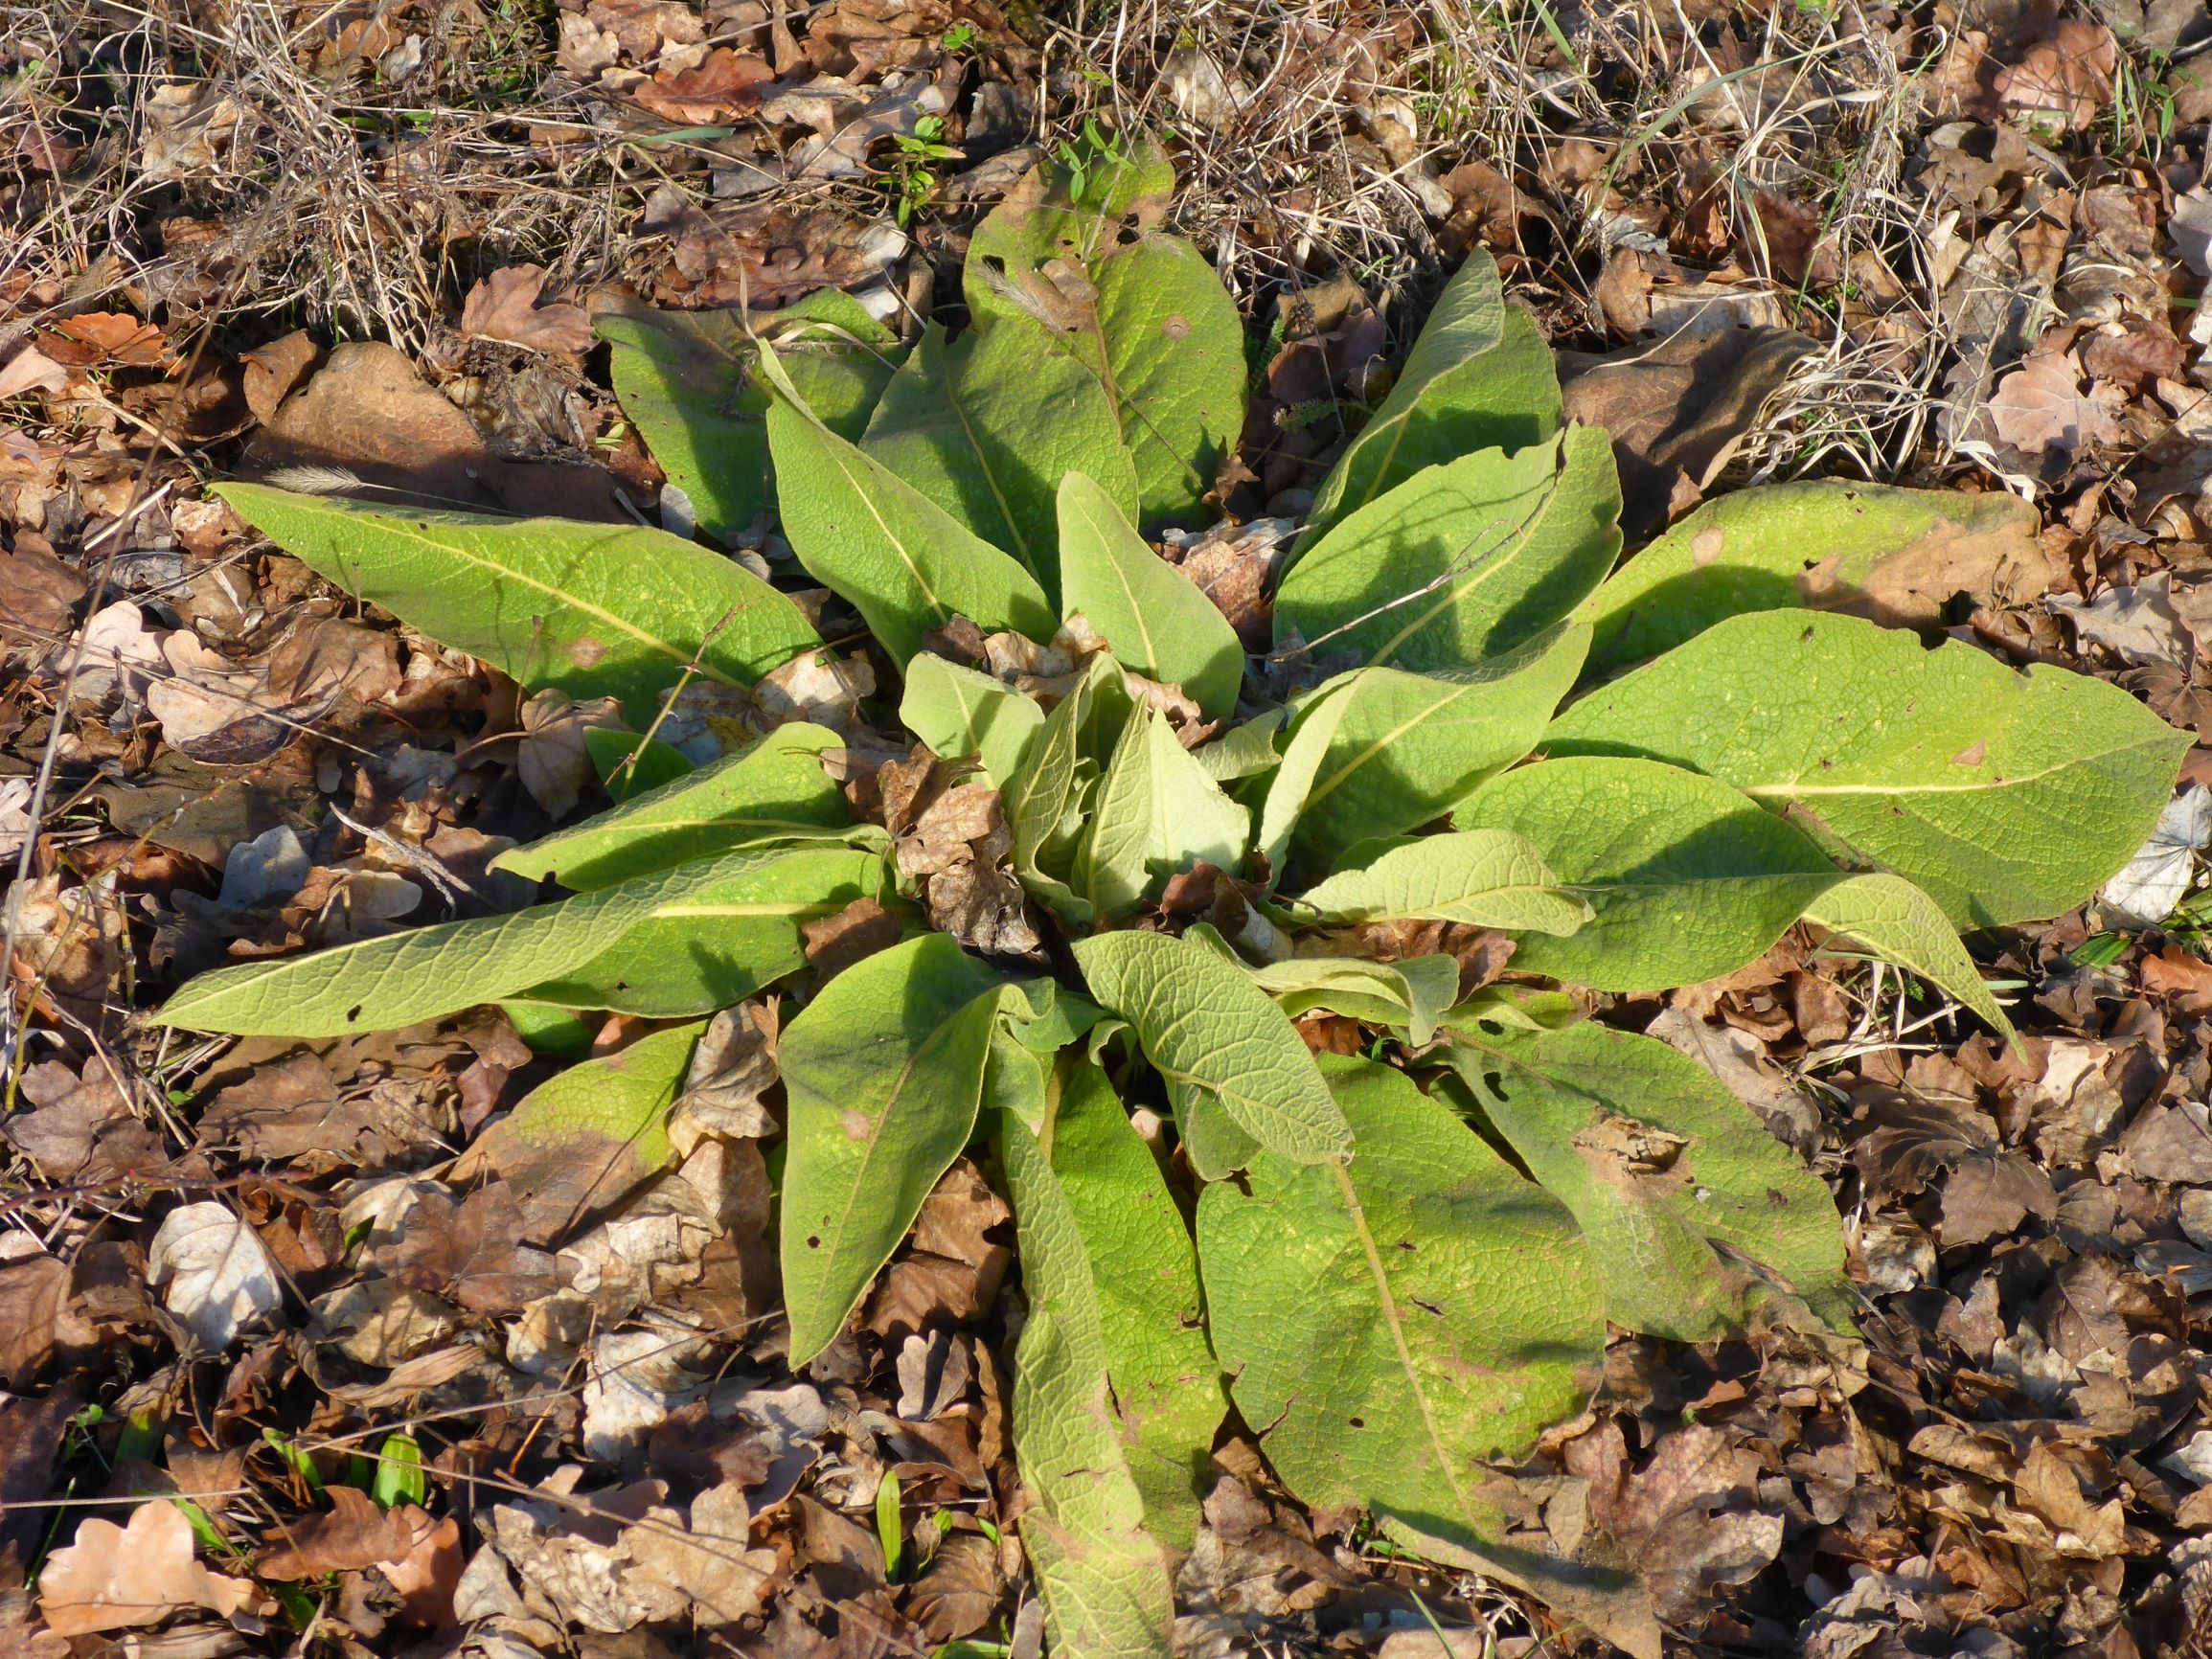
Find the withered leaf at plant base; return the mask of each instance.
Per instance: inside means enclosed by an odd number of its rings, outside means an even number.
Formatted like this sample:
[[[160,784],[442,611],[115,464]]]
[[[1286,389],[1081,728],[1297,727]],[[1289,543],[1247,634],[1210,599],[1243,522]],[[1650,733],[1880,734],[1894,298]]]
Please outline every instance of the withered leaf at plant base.
[[[1854,1145],[1851,1155],[1874,1193],[1887,1197],[1927,1190],[1942,1175],[1941,1238],[1945,1247],[1973,1244],[2017,1232],[2027,1215],[2048,1222],[2057,1213],[2058,1199],[2048,1176],[2023,1154],[2004,1148],[1993,1124],[1979,1112],[1901,1095],[1884,1094],[1872,1104],[1869,1128]]]
[[[331,1510],[299,1518],[273,1531],[279,1541],[262,1554],[254,1568],[262,1579],[293,1581],[405,1558],[415,1544],[416,1521],[423,1512],[410,1504],[381,1511],[367,1493],[351,1486],[331,1485],[327,1490]]]
[[[1714,1589],[1749,1580],[1774,1559],[1783,1540],[1784,1517],[1754,1507],[1762,1467],[1756,1455],[1732,1443],[1723,1430],[1693,1424],[1664,1435],[1649,1466],[1631,1473],[1618,1426],[1606,1419],[1598,1429],[1567,1444],[1567,1466],[1589,1482],[1590,1516],[1613,1537],[1643,1576],[1655,1611],[1670,1623],[1690,1620],[1709,1605]]]

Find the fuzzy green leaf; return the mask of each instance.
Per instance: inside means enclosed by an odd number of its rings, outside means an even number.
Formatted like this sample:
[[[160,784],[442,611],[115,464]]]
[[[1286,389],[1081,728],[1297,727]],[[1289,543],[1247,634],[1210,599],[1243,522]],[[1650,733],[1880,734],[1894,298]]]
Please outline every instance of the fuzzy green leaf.
[[[1297,841],[1327,856],[1364,841],[1410,832],[1451,809],[1488,778],[1530,753],[1579,670],[1588,639],[1586,626],[1563,625],[1514,652],[1472,669],[1427,676],[1390,669],[1363,669],[1323,688],[1319,699],[1302,707],[1287,747],[1282,776],[1291,780],[1316,741],[1324,748],[1295,814]],[[1272,796],[1264,819],[1278,817]],[[1320,735],[1300,741],[1310,723]]]
[[[1273,619],[1279,646],[1300,640],[1317,653],[1355,650],[1370,665],[1420,670],[1457,668],[1510,650],[1568,615],[1602,582],[1619,552],[1621,496],[1609,442],[1602,431],[1577,426],[1550,442],[1508,455],[1495,449],[1464,454],[1422,472],[1351,514],[1298,557],[1282,581]]]
[[[1152,1152],[1138,1136],[1104,1071],[1084,1062],[1074,1067],[1051,1119],[1050,1158],[1089,1256],[1125,1457],[1144,1500],[1147,1524],[1161,1537],[1184,1550],[1192,1544],[1212,1443],[1226,1409],[1219,1370],[1208,1343],[1194,1242]]]
[[[1894,625],[1928,625],[1940,622],[1945,605],[1957,591],[2005,591],[2019,574],[2042,569],[2035,508],[2005,494],[1904,489],[1833,479],[1759,486],[1706,502],[1635,555],[1590,598],[1580,614],[1596,628],[1589,669],[1599,672],[1658,655],[1732,614],[1779,609],[1845,610]]]
[[[1286,720],[1286,710],[1273,708],[1234,727],[1192,752],[1194,757],[1215,781],[1225,784],[1267,771],[1280,761],[1275,741]]]
[[[747,854],[650,875],[604,890],[510,914],[423,927],[302,956],[237,964],[194,976],[154,1016],[160,1024],[245,1035],[328,1036],[396,1029],[524,992],[528,988],[604,954],[664,903],[677,902],[730,871],[749,869]]]
[[[1987,926],[2049,918],[2086,900],[2141,847],[2170,798],[2177,767],[2189,742],[2119,687],[2041,665],[2022,674],[1970,646],[1950,642],[1927,651],[1913,635],[1846,616],[1767,611],[1725,619],[1664,656],[1588,694],[1555,720],[1544,740],[1552,755],[1614,754],[1666,761],[1718,777],[1854,856],[1905,876],[1927,890],[1958,926]]]
[[[1542,1429],[1574,1413],[1599,1378],[1605,1335],[1590,1251],[1560,1203],[1508,1169],[1477,1136],[1392,1068],[1330,1057],[1324,1071],[1358,1141],[1351,1162],[1300,1168],[1267,1153],[1254,1160],[1245,1182],[1209,1185],[1199,1201],[1198,1247],[1214,1339],[1243,1420],[1258,1426],[1270,1462],[1297,1496],[1316,1509],[1368,1508],[1434,1537],[1494,1540],[1504,1531],[1485,1465],[1525,1457]]]
[[[1087,369],[1012,330],[971,330],[947,346],[942,329],[932,329],[892,379],[860,442],[862,449],[981,537],[1014,555],[1037,579],[1050,600],[1060,596],[1056,490],[1066,474],[1081,473],[1094,479],[1124,514],[1136,512],[1137,475],[1105,389]]]
[[[642,725],[657,711],[657,693],[677,682],[696,655],[702,678],[744,688],[821,642],[795,603],[741,565],[666,532],[638,527],[423,510],[401,511],[233,482],[215,489],[242,518],[353,597],[376,603],[442,644],[480,658],[530,688],[555,687],[579,698],[616,695],[631,720]]]
[[[1131,1025],[1148,1059],[1166,1080],[1195,1163],[1208,1180],[1226,1172],[1217,1155],[1243,1145],[1238,1135],[1297,1162],[1320,1162],[1348,1150],[1352,1135],[1303,1041],[1285,1014],[1243,972],[1197,943],[1152,933],[1118,932],[1075,942],[1073,952],[1095,999]],[[1226,1125],[1194,1124],[1216,1117],[1226,1118]]]
[[[1246,398],[1243,327],[1235,306],[1213,268],[1187,243],[1155,229],[1174,186],[1174,170],[1156,148],[1145,144],[1117,157],[1099,157],[1079,183],[1060,162],[1045,162],[1018,184],[974,232],[964,274],[966,296],[982,330],[1014,332],[1021,351],[1062,358],[1087,371],[1106,392],[1137,471],[1140,523],[1149,528],[1200,517],[1203,498],[1242,427]]]
[[[533,878],[553,877],[576,891],[601,888],[650,872],[782,835],[805,837],[852,823],[842,792],[822,768],[821,753],[843,746],[845,740],[823,727],[795,723],[777,728],[749,747],[640,795],[578,826],[501,854],[491,867]]]
[[[1931,980],[2009,1036],[2011,1029],[1941,911],[1927,896],[1898,877],[1839,872],[1805,834],[1716,779],[1655,762],[1606,756],[1547,761],[1497,777],[1455,812],[1454,824],[1507,830],[1525,837],[1591,907],[1591,920],[1572,937],[1523,939],[1514,967],[1612,991],[1649,992],[1721,978],[1763,955],[1794,922],[1805,919],[1854,936],[1884,957]]]
[[[1486,830],[1420,837],[1383,851],[1360,868],[1339,871],[1310,889],[1296,900],[1294,913],[1329,926],[1432,920],[1563,936],[1573,934],[1592,914],[1587,902],[1562,888],[1561,881],[1527,837],[1505,830]]]
[[[1311,548],[1339,520],[1385,495],[1425,468],[1494,446],[1511,452],[1540,443],[1560,428],[1562,404],[1550,352],[1535,321],[1505,306],[1494,261],[1479,249],[1469,257],[1442,294],[1388,396],[1321,485],[1299,547]]]
[[[881,852],[832,845],[738,852],[677,866],[673,874],[691,876],[690,885],[672,891],[606,949],[523,990],[527,1000],[565,1007],[608,1010],[657,1018],[683,1018],[741,1002],[806,965],[804,928],[862,898],[888,898],[886,869]]]
[[[781,1251],[791,1365],[803,1367],[833,1340],[876,1275],[910,1229],[924,1198],[965,1146],[975,1123],[992,1036],[1006,982],[943,934],[928,934],[873,955],[834,977],[782,1034],[778,1056],[788,1102],[788,1146],[782,1191]]]
[[[786,534],[803,567],[856,608],[875,635],[901,667],[921,649],[925,633],[964,615],[988,632],[1012,629],[1043,640],[1054,632],[1053,611],[1036,579],[1011,556],[973,534],[924,494],[821,422],[807,407],[772,353],[761,360],[762,375],[779,394],[766,419],[779,482],[779,510]]]
[[[1586,1023],[1553,1032],[1517,1031],[1489,1022],[1461,1030],[1445,1056],[1476,1096],[1490,1123],[1539,1182],[1575,1213],[1604,1284],[1607,1318],[1630,1329],[1681,1341],[1699,1341],[1743,1326],[1749,1310],[1770,1287],[1794,1295],[1838,1329],[1849,1331],[1852,1307],[1834,1201],[1827,1189],[1706,1069],[1659,1040]]]
[[[611,345],[610,369],[616,397],[671,482],[685,491],[703,532],[727,543],[745,532],[772,501],[764,417],[770,399],[750,372],[759,339],[774,342],[791,378],[810,407],[838,435],[856,441],[904,351],[894,333],[841,289],[822,289],[777,312],[745,317],[736,310],[663,310],[640,307],[594,318],[595,330]]]
[[[1073,867],[1072,884],[1096,916],[1111,920],[1134,908],[1171,875],[1202,860],[1232,873],[1239,867],[1250,830],[1249,812],[1230,800],[1181,745],[1163,715],[1148,704],[1133,707],[1102,784]]]
[[[1061,479],[1058,500],[1063,612],[1085,617],[1128,670],[1182,689],[1210,719],[1224,719],[1233,712],[1243,681],[1244,658],[1241,643],[1226,618],[1195,584],[1152,552],[1121,511],[1112,496],[1086,476],[1071,472]]]
[[[1015,1217],[1029,1311],[1015,1356],[1011,1421],[1018,1471],[1034,1502],[1020,1519],[1021,1533],[1049,1618],[1055,1652],[1076,1659],[1171,1659],[1172,1592],[1166,1557],[1145,1527],[1145,1500],[1126,1460],[1122,1425],[1115,1416],[1108,1379],[1109,1357],[1092,1265],[1076,1214],[1045,1156],[1024,1125],[1001,1116],[997,1140]]]
[[[1071,926],[1086,926],[1094,915],[1090,905],[1045,865],[1049,861],[1064,875],[1084,824],[1083,809],[1095,778],[1094,763],[1083,754],[1083,740],[1093,705],[1119,687],[1120,670],[1107,653],[1094,655],[1089,671],[1045,719],[1022,764],[1003,786],[1003,805],[1013,837],[1012,861],[1015,875],[1032,896],[1052,907]]]
[[[1044,724],[1045,714],[1036,700],[991,675],[924,651],[908,662],[900,714],[901,724],[945,758],[979,757],[988,779],[1005,788],[1020,774],[1023,758]]]

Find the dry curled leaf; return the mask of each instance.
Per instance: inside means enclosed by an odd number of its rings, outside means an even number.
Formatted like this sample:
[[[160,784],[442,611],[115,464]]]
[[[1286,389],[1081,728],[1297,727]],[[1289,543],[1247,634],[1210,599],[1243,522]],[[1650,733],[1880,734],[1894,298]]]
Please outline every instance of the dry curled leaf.
[[[537,303],[548,274],[542,267],[518,264],[495,270],[472,287],[463,303],[462,331],[469,337],[493,340],[540,352],[580,353],[592,348],[593,332],[587,312],[576,305]]]
[[[187,1608],[204,1608],[224,1616],[254,1607],[261,1598],[251,1581],[210,1572],[194,1558],[192,1527],[182,1511],[167,1500],[152,1500],[133,1510],[126,1528],[95,1516],[80,1523],[73,1543],[49,1557],[39,1576],[39,1608],[56,1635],[74,1636],[103,1630],[149,1625]]]

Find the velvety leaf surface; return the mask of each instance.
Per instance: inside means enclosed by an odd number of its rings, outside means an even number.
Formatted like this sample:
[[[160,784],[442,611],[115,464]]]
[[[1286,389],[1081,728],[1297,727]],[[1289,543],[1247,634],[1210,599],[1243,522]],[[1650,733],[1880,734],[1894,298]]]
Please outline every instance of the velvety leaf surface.
[[[1475,1093],[1490,1123],[1541,1185],[1573,1211],[1603,1284],[1607,1318],[1630,1329],[1696,1342],[1742,1326],[1764,1287],[1782,1288],[1846,1331],[1853,1307],[1830,1192],[1704,1066],[1654,1039],[1585,1023],[1552,1032],[1526,1032],[1486,1022],[1460,1030],[1445,1056]]]
[[[823,727],[795,723],[777,728],[749,747],[642,794],[578,826],[501,854],[491,867],[536,879],[551,876],[575,891],[589,890],[777,835],[807,834],[849,825],[852,818],[840,790],[822,768],[822,752],[842,747],[845,740]]]
[[[2117,686],[2041,666],[2020,673],[1972,647],[1950,642],[1927,651],[1913,635],[1839,615],[1767,612],[1732,617],[1568,708],[1544,737],[1549,753],[1636,755],[1703,771],[1928,891],[1957,926],[1990,926],[2054,916],[2087,898],[2143,844],[2170,797],[2176,769],[2189,741]]]
[[[787,381],[767,417],[770,446],[778,469],[780,515],[794,552],[807,571],[852,603],[901,667],[922,648],[924,636],[960,614],[989,632],[1011,629],[1042,641],[1054,632],[1054,613],[1035,577],[1011,556],[982,539],[892,470],[828,428],[804,406]],[[763,359],[763,374],[774,384],[783,373],[773,357]]]
[[[1014,555],[1057,603],[1060,593],[1057,494],[1065,475],[1089,476],[1125,515],[1136,512],[1138,492],[1135,469],[1106,390],[1086,368],[1061,354],[1042,351],[1022,331],[1010,329],[970,330],[947,345],[942,328],[933,328],[892,378],[860,442],[862,449],[981,537]]]
[[[1166,1080],[1188,1139],[1198,1138],[1189,1126],[1194,1118],[1221,1114],[1244,1136],[1297,1162],[1315,1162],[1334,1156],[1350,1147],[1351,1133],[1300,1036],[1275,1004],[1242,971],[1200,944],[1160,934],[1118,932],[1077,941],[1072,948],[1093,997],[1131,1025],[1148,1059]],[[1199,1169],[1211,1180],[1220,1171],[1210,1162]]]
[[[1211,720],[1233,714],[1243,676],[1243,649],[1227,619],[1194,583],[1155,555],[1134,531],[1109,492],[1079,472],[1062,478],[1058,500],[1063,612],[1085,617],[1127,669],[1166,684],[1180,687]]]
[[[703,678],[744,688],[821,641],[793,602],[735,562],[658,529],[551,519],[510,519],[454,511],[399,511],[235,482],[215,490],[248,522],[348,593],[380,606],[449,648],[478,656],[530,688],[556,687],[578,698],[615,695],[639,726],[657,711],[656,693],[675,683],[696,655]]]
[[[782,1193],[781,1255],[792,1366],[803,1366],[832,1341],[872,1280],[911,1227],[924,1200],[967,1143],[975,1122],[1003,980],[943,934],[929,934],[878,953],[838,974],[783,1033],[777,1053],[788,1101],[788,1148]]]
[[[1571,935],[1592,915],[1588,903],[1564,888],[1530,839],[1509,830],[1482,830],[1419,837],[1382,852],[1359,868],[1341,870],[1307,890],[1295,902],[1295,914],[1331,926],[1433,920],[1557,935]]]
[[[1587,641],[1586,627],[1565,625],[1506,657],[1448,674],[1417,674],[1390,669],[1356,670],[1329,701],[1300,713],[1286,748],[1283,776],[1290,779],[1313,740],[1324,748],[1296,815],[1296,841],[1328,857],[1363,840],[1410,832],[1448,811],[1488,778],[1530,753],[1579,670]],[[1311,721],[1323,736],[1300,740]]]
[[[1523,937],[1514,958],[1514,967],[1610,991],[1654,991],[1722,977],[1761,956],[1802,918],[1852,934],[1885,957],[1930,979],[2007,1034],[2010,1028],[1938,906],[1898,876],[1847,875],[1798,830],[1716,779],[1655,762],[1612,757],[1577,757],[1544,761],[1495,777],[1456,811],[1454,824],[1510,830],[1526,838],[1591,909],[1591,920],[1571,937]]]
[[[1145,1502],[1128,1466],[1108,1382],[1109,1356],[1083,1232],[1043,1152],[1024,1125],[1002,1117],[999,1122],[1000,1152],[1015,1217],[1029,1311],[1015,1356],[1012,1426],[1019,1474],[1034,1502],[1021,1518],[1021,1533],[1060,1650],[1088,1659],[1171,1659],[1173,1599],[1166,1557],[1145,1527]]]
[[[1357,1142],[1351,1161],[1301,1167],[1263,1152],[1241,1184],[1213,1183],[1200,1195],[1197,1240],[1215,1343],[1243,1417],[1259,1429],[1270,1462],[1298,1497],[1316,1508],[1369,1508],[1442,1538],[1496,1536],[1501,1519],[1483,1490],[1489,1463],[1524,1457],[1543,1428],[1575,1411],[1597,1382],[1605,1330],[1590,1252],[1561,1203],[1510,1170],[1476,1135],[1397,1070],[1332,1056],[1321,1063]]]
[[[908,662],[900,721],[943,758],[979,757],[988,779],[1006,789],[1020,773],[1023,757],[1045,722],[1044,711],[1037,701],[990,675],[924,651]]]
[[[1071,1072],[1052,1117],[1049,1156],[1090,1261],[1109,1376],[1128,1466],[1144,1498],[1147,1524],[1156,1535],[1180,1548],[1190,1548],[1213,1439],[1226,1409],[1220,1373],[1207,1339],[1195,1244],[1152,1154],[1137,1133],[1104,1070],[1083,1062]]]
[[[1160,886],[1170,875],[1201,859],[1232,873],[1240,866],[1250,830],[1249,811],[1230,800],[1181,745],[1162,714],[1140,703],[1132,711],[1103,779],[1070,878],[1076,891],[1100,918],[1113,919],[1126,914]]]
[[[1467,453],[1423,470],[1344,519],[1299,556],[1282,581],[1273,619],[1278,646],[1300,640],[1318,654],[1353,650],[1371,665],[1424,670],[1463,668],[1510,650],[1570,614],[1605,579],[1620,550],[1620,491],[1609,443],[1602,431],[1577,426],[1551,443],[1534,444],[1510,455],[1494,448]]]
[[[656,1018],[678,1018],[712,1011],[755,994],[806,964],[805,924],[834,915],[858,898],[888,897],[882,852],[832,845],[737,853],[678,866],[674,874],[691,875],[691,886],[672,890],[606,949],[524,989],[527,1000],[565,1007],[607,1010]]]

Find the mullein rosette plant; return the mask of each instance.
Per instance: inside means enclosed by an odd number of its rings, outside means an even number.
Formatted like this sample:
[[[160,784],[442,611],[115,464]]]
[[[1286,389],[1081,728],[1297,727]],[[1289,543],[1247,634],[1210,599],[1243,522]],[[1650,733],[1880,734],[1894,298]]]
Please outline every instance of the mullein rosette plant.
[[[1013,1439],[1031,1501],[1019,1526],[1059,1651],[1167,1654],[1173,1553],[1193,1543],[1208,1453],[1233,1405],[1289,1490],[1316,1510],[1363,1510],[1389,1546],[1520,1581],[1635,1651],[1655,1651],[1657,1625],[1600,1538],[1567,1561],[1519,1526],[1504,1477],[1597,1383],[1608,1325],[1690,1342],[1760,1323],[1845,1339],[1855,1305],[1830,1193],[1713,1075],[1665,1043],[1581,1016],[1593,992],[1657,992],[1731,973],[1801,923],[1905,971],[2010,1037],[1959,934],[2054,916],[2090,897],[2152,830],[2188,741],[2113,686],[1899,627],[1900,561],[1940,536],[2032,544],[2033,514],[2005,501],[1824,483],[1753,488],[1703,507],[1622,565],[1615,466],[1605,433],[1566,423],[1549,350],[1479,253],[1453,277],[1394,381],[1323,482],[1277,579],[1272,653],[1250,658],[1225,617],[1145,535],[1197,527],[1243,420],[1248,374],[1238,310],[1205,259],[1161,227],[1173,170],[1133,144],[1039,169],[976,229],[963,278],[970,326],[903,344],[843,294],[764,317],[650,313],[605,319],[618,396],[708,534],[732,539],[770,510],[807,577],[855,610],[901,682],[899,742],[878,824],[852,810],[855,686],[795,599],[740,563],[659,530],[400,510],[238,483],[220,491],[243,517],[334,582],[533,688],[618,699],[635,735],[590,735],[620,804],[500,860],[568,891],[556,901],[194,978],[158,1018],[203,1032],[318,1036],[394,1028],[497,1001],[530,1033],[588,1010],[676,1023],[550,1080],[494,1132],[614,1135],[647,1157],[707,1015],[779,984],[807,997],[779,1040],[788,1138],[778,1197],[790,1363],[803,1367],[837,1336],[953,1160],[980,1144],[1015,1214],[1026,1314],[1014,1361]],[[906,936],[810,989],[805,930],[866,898],[904,920]],[[1315,1054],[1293,1022],[1319,1010],[1357,1026],[1357,1055]],[[1501,936],[1514,942],[1509,986],[1465,966]],[[727,753],[658,740],[685,722]]]

